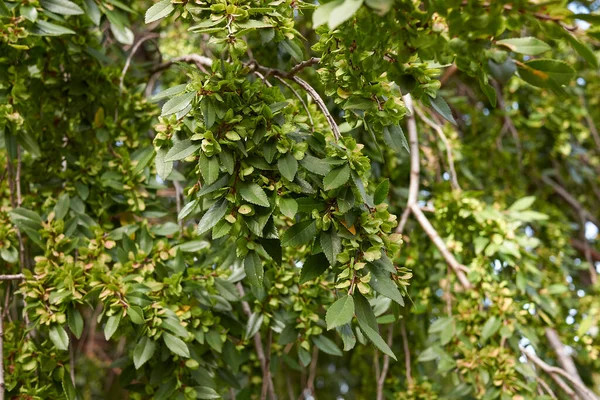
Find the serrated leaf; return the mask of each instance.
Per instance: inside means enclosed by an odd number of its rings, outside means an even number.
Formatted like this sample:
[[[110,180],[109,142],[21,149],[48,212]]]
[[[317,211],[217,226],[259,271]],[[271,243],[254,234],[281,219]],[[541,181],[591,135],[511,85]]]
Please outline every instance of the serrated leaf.
[[[119,325],[121,318],[121,313],[118,313],[114,315],[109,317],[106,323],[104,330],[105,339],[108,341],[113,335],[116,331],[119,326]]]
[[[69,342],[69,338],[67,333],[62,326],[55,325],[50,328],[49,332],[49,336],[55,347],[60,350],[68,350]]]
[[[254,312],[256,313],[252,313],[248,321],[245,333],[245,340],[251,339],[260,329],[262,325],[264,317],[262,313],[258,313]]]
[[[155,352],[156,348],[156,342],[152,340],[148,337],[144,336],[136,345],[134,349],[133,356],[134,365],[136,369],[138,369],[151,359]]]
[[[203,178],[204,178],[205,184],[209,185],[217,181],[220,173],[220,165],[219,160],[217,156],[207,157],[203,152],[199,159],[199,168]]]
[[[337,256],[341,250],[341,240],[338,233],[332,225],[329,230],[321,232],[320,237],[320,243],[324,253],[328,260],[331,266],[335,265]]]
[[[42,220],[40,216],[36,213],[30,210],[23,208],[15,208],[9,212],[12,221],[21,229],[30,229],[36,231],[41,229]]]
[[[376,330],[372,329],[369,325],[359,323],[360,328],[365,334],[370,341],[381,351],[389,356],[393,359],[397,361],[397,358],[391,349],[379,334]]]
[[[292,154],[288,153],[282,157],[278,159],[277,163],[278,169],[284,178],[285,177],[288,181],[293,181],[298,169],[298,161],[294,158]]]
[[[322,159],[307,154],[299,163],[307,170],[313,173],[323,176],[327,175],[331,170],[331,165],[326,161]]]
[[[347,164],[332,170],[324,177],[323,182],[325,190],[332,190],[342,186],[349,180],[350,176],[350,168]]]
[[[329,307],[327,311],[325,321],[326,319],[327,329],[330,330],[336,327],[341,326],[350,322],[354,315],[354,302],[352,296],[348,295],[340,298]]]
[[[198,200],[194,200],[188,203],[182,208],[177,217],[178,221],[183,219],[187,217],[189,215],[197,208],[198,204]]]
[[[168,348],[174,353],[180,356],[185,358],[189,358],[190,356],[189,350],[185,342],[177,337],[171,334],[167,333],[163,333],[163,339]]]
[[[201,147],[201,142],[193,143],[190,139],[186,139],[181,141],[176,142],[173,147],[169,150],[165,156],[165,162],[181,160],[193,154]]]
[[[258,205],[264,207],[269,207],[270,205],[269,201],[266,194],[262,188],[258,184],[251,182],[247,183],[243,183],[239,185],[239,192],[243,199],[253,204]]]
[[[328,261],[326,257],[321,253],[320,254],[312,255],[308,256],[304,262],[301,270],[301,274],[299,283],[302,284],[306,282],[314,279],[322,275],[330,266]]]
[[[586,44],[578,40],[572,35],[565,32],[567,39],[571,45],[583,59],[589,63],[593,68],[598,69],[599,65],[598,60],[593,50]]]
[[[298,223],[287,229],[281,238],[282,246],[300,246],[309,242],[316,236],[316,222],[312,220],[307,220]]]
[[[156,151],[155,163],[157,174],[163,181],[167,180],[173,169],[173,161],[166,161],[166,156],[168,152],[166,149],[161,148]]]
[[[330,14],[328,20],[328,27],[332,30],[343,23],[348,20],[359,10],[363,3],[363,0],[344,0],[343,3],[334,8]]]
[[[524,37],[520,38],[515,38],[500,40],[496,42],[496,44],[504,46],[508,48],[512,51],[517,53],[529,55],[537,55],[547,51],[552,50],[550,46],[541,40],[533,37]]]
[[[457,123],[453,116],[449,106],[445,100],[438,94],[436,98],[430,97],[430,102],[435,111],[439,113],[443,118],[455,125],[457,125]]]
[[[149,101],[154,102],[180,94],[186,90],[187,86],[187,84],[180,84],[182,85],[177,85],[173,87],[171,87],[156,94],[149,99]]]
[[[313,343],[322,351],[327,354],[335,356],[342,356],[343,354],[337,345],[330,339],[322,335],[312,337]]]
[[[403,131],[401,127],[397,125],[393,125],[384,127],[383,132],[383,138],[385,143],[391,148],[395,151],[399,152],[405,149],[407,153],[410,153],[410,149],[407,140]]]
[[[174,6],[172,5],[171,0],[162,0],[155,4],[146,11],[145,18],[145,23],[147,24],[161,19],[167,16],[174,10]]]
[[[78,309],[74,307],[70,307],[67,312],[67,318],[69,327],[72,332],[78,340],[81,336],[83,330],[84,324],[83,319]]]
[[[355,292],[354,297],[355,313],[360,326],[364,325],[368,326],[373,330],[377,330],[378,327],[374,313],[367,299],[359,292]]]
[[[200,221],[198,225],[198,230],[197,232],[199,235],[204,233],[213,228],[225,215],[227,211],[228,207],[228,203],[225,198],[221,198],[215,202],[203,216]]]
[[[170,115],[179,112],[183,110],[190,105],[196,96],[196,92],[190,92],[178,95],[172,98],[163,105],[161,113],[161,117],[162,116]]]
[[[170,316],[161,320],[161,327],[165,328],[174,334],[181,337],[187,337],[188,333],[186,329],[182,326],[180,320],[175,316]]]
[[[352,350],[356,344],[356,338],[352,329],[351,324],[345,324],[337,329],[341,336],[344,344],[343,350],[346,351]]]
[[[368,284],[376,291],[382,295],[389,298],[399,304],[400,306],[404,306],[405,304],[401,294],[396,284],[392,279],[388,271],[378,268],[372,264],[368,264],[369,271],[371,272],[371,279]]]
[[[43,20],[38,20],[36,23],[36,29],[32,30],[32,34],[36,35],[45,36],[57,36],[69,34],[75,34],[76,32],[72,30],[59,25],[54,24]]]
[[[249,252],[244,260],[244,269],[249,282],[253,286],[262,287],[264,276],[264,267],[257,253],[253,251]]]
[[[574,78],[575,72],[573,68],[563,61],[547,59],[536,59],[524,63],[520,63],[518,67],[520,77],[531,85],[544,88],[556,89],[560,89],[560,85],[566,85]]]
[[[386,199],[388,195],[389,189],[389,179],[385,179],[378,185],[375,191],[374,196],[374,204],[378,205],[379,204],[383,203]]]
[[[43,8],[56,14],[65,15],[79,15],[84,14],[84,11],[76,4],[71,1],[67,0],[40,0],[40,4]]]
[[[292,198],[280,198],[279,201],[279,207],[282,213],[289,218],[294,218],[296,214],[298,211],[298,204],[296,200]]]
[[[212,184],[203,186],[197,195],[200,197],[218,190],[226,186],[229,179],[229,176],[225,175],[213,183]]]
[[[256,29],[271,28],[274,26],[266,22],[255,20],[250,19],[250,20],[244,22],[238,23],[237,24],[238,27],[245,29]]]

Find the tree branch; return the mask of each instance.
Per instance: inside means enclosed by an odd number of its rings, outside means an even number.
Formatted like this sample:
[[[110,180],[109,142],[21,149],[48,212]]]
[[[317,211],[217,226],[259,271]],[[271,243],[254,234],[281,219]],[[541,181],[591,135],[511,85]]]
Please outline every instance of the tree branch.
[[[311,129],[314,134],[315,127],[314,129],[314,122],[312,116],[306,103],[302,98],[298,92],[293,88],[293,86],[288,83],[282,78],[278,76],[275,76],[276,80],[277,79],[293,93],[298,99],[301,103],[309,119],[311,125]]]
[[[382,400],[384,399],[383,395],[383,391],[385,380],[389,370],[390,358],[388,354],[384,354],[383,359],[383,363],[380,376],[377,383],[377,400]],[[391,348],[393,341],[393,329],[394,325],[392,324],[389,328],[388,332],[387,341],[387,345]]]
[[[274,387],[273,383],[272,378],[268,369],[268,362],[266,358],[262,342],[262,338],[260,332],[258,332],[254,335],[255,349],[256,347],[257,357],[261,365],[262,370],[263,374],[263,380],[267,380],[268,384],[268,389],[269,395],[272,400],[277,399],[274,391]],[[242,300],[241,302],[243,310],[248,317],[252,316],[252,312],[248,302]],[[237,283],[236,287],[242,299],[245,295],[245,292],[241,283]]]
[[[5,386],[4,367],[3,344],[4,335],[3,322],[3,318],[4,316],[2,311],[2,307],[0,304],[0,400],[5,400]]]
[[[131,63],[133,57],[139,48],[145,41],[160,37],[158,33],[149,33],[141,37],[133,46],[127,58],[124,66],[121,73],[119,85],[119,92],[122,92],[124,83],[124,79]]]
[[[20,280],[25,278],[24,274],[20,273],[21,274],[14,274],[4,275],[0,275],[0,281],[13,280]]]
[[[417,202],[420,180],[420,166],[418,137],[413,104],[410,94],[403,96],[406,107],[410,112],[407,123],[411,153],[411,168],[408,200],[406,209],[403,214],[399,225],[396,232],[400,233],[403,231],[409,212],[413,214],[423,229],[441,253],[447,263],[453,271],[464,289],[471,289],[472,285],[467,278],[464,271],[469,271],[464,265],[460,264],[449,250],[444,242],[422,211]]]
[[[451,179],[450,180],[453,189],[457,190],[461,190],[459,183],[458,183],[451,146],[440,125],[437,124],[426,116],[423,112],[419,107],[414,107],[416,113],[417,113],[424,123],[431,127],[438,135],[444,144],[446,150]]]
[[[318,347],[314,346],[311,361],[309,368],[309,374],[306,387],[310,392],[312,396],[316,399],[316,395],[314,386],[314,382],[316,377],[316,373],[319,351]]]
[[[576,210],[579,215],[581,215],[598,226],[600,226],[600,224],[595,216],[591,212],[584,208],[582,204],[565,189],[560,185],[549,177],[545,175],[542,176],[542,181],[553,188],[556,193],[566,201],[570,206]]]

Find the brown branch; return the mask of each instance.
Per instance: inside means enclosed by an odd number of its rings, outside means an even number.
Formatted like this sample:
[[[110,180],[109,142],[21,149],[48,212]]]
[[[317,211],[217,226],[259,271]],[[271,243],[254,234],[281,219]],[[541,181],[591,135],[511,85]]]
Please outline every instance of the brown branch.
[[[553,188],[555,192],[567,202],[572,208],[576,210],[579,215],[581,215],[588,220],[594,223],[595,225],[600,226],[600,224],[595,216],[591,212],[584,208],[582,204],[565,189],[560,185],[549,177],[545,175],[542,177],[542,181]]]
[[[312,396],[316,399],[316,395],[314,386],[314,382],[316,377],[316,372],[318,359],[319,351],[318,347],[314,346],[313,349],[311,361],[309,368],[309,374],[306,386]]]
[[[522,168],[522,147],[519,134],[511,118],[507,113],[506,106],[502,92],[502,88],[496,81],[492,80],[492,83],[496,90],[496,95],[499,107],[502,111],[503,115],[503,122],[504,120],[503,130],[506,128],[511,134],[513,137],[517,151],[517,158],[520,168]]]
[[[75,386],[75,362],[74,345],[73,340],[74,336],[71,334],[69,334],[69,356],[70,378],[74,388]]]
[[[320,63],[321,59],[319,58],[313,57],[308,60],[303,61],[298,64],[291,69],[288,75],[288,77],[290,77],[297,74],[298,73],[302,70],[310,66]]]
[[[4,316],[2,310],[2,306],[0,306],[0,400],[4,400],[5,396],[5,386],[4,367],[3,344],[4,335],[3,318]]]
[[[527,351],[521,346],[520,347],[521,351],[527,356],[527,358],[547,373],[556,381],[555,376],[560,375],[566,379],[574,386],[577,393],[583,400],[596,400],[598,399],[591,390],[586,387],[581,381],[564,370],[560,368],[551,366],[546,363],[537,356],[533,352]],[[559,386],[563,387],[558,381]]]
[[[582,95],[580,95],[580,101],[581,101],[585,111],[585,115],[584,116],[589,129],[593,139],[596,145],[596,150],[600,152],[600,135],[596,126],[590,114],[587,106],[585,97]]]
[[[452,76],[458,71],[456,64],[452,64],[444,73],[440,79],[440,84],[443,86],[449,79]]]
[[[426,116],[423,112],[419,107],[415,107],[414,110],[424,123],[431,127],[438,135],[444,144],[446,149],[448,164],[450,172],[450,181],[453,189],[457,190],[461,190],[457,177],[454,162],[451,146],[440,125],[437,124]]]
[[[212,67],[213,60],[207,57],[197,54],[189,54],[173,58],[159,65],[152,70],[153,74],[164,70],[176,63],[181,62],[187,63],[194,64],[200,68],[208,67]]]
[[[319,107],[325,116],[331,128],[334,135],[335,140],[339,140],[341,138],[341,134],[338,126],[334,119],[330,113],[322,99],[315,89],[306,82],[297,76],[293,76],[292,80],[293,80],[299,85],[312,97],[315,102]]]
[[[581,252],[585,255],[586,249],[587,248],[593,261],[600,261],[600,251],[590,248],[588,243],[582,239],[583,240],[571,239],[570,238],[570,243],[572,247]]]
[[[124,66],[121,73],[119,85],[119,92],[122,92],[124,83],[124,79],[132,61],[133,57],[139,48],[145,41],[160,37],[158,33],[149,33],[149,34],[142,36],[133,46],[127,58]]]
[[[411,96],[408,94],[403,97],[406,106],[410,113],[407,124],[411,154],[411,169],[408,200],[406,210],[402,216],[401,221],[397,229],[399,233],[403,230],[409,213],[413,214],[423,229],[438,249],[447,263],[453,271],[464,289],[471,289],[472,285],[465,274],[468,270],[464,265],[460,264],[454,256],[449,250],[444,242],[422,211],[417,202],[417,197],[419,188],[420,174],[420,165],[418,137],[413,104]]]
[[[536,380],[539,384],[549,396],[553,399],[558,400],[558,399],[547,383],[542,379],[540,377],[536,377]]]
[[[384,399],[383,395],[383,391],[385,380],[389,370],[390,358],[388,354],[384,354],[383,359],[383,363],[380,376],[377,383],[377,400],[382,400]],[[389,328],[388,332],[387,341],[387,345],[391,348],[393,341],[393,323]]]
[[[293,93],[298,99],[301,103],[309,119],[311,125],[311,129],[314,134],[314,130],[315,131],[313,118],[306,103],[302,98],[298,92],[288,83],[282,78],[278,76],[275,76],[276,80],[277,79]]]
[[[16,274],[0,275],[0,281],[11,280],[20,280],[25,278],[24,274],[20,273],[21,274]]]
[[[263,374],[263,380],[267,380],[268,384],[268,389],[269,395],[271,399],[276,399],[272,378],[268,369],[268,362],[266,358],[262,342],[262,338],[260,332],[258,332],[254,335],[254,339],[257,356],[261,365],[262,370]],[[252,312],[248,302],[242,300],[241,302],[243,310],[248,317],[252,316]],[[245,297],[245,292],[240,282],[236,286],[241,298]]]

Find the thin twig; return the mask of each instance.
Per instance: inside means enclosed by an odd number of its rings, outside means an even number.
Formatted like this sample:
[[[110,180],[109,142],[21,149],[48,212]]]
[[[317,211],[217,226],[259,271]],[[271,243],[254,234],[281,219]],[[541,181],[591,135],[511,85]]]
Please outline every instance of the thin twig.
[[[154,73],[165,70],[174,64],[180,62],[195,64],[199,67],[212,67],[213,59],[197,54],[189,54],[173,58],[159,65],[152,70],[152,73]]]
[[[269,396],[273,399],[277,398],[274,391],[274,387],[271,375],[268,373],[267,366],[267,362],[262,342],[262,338],[260,332],[257,332],[254,336],[255,347],[257,356],[261,365],[262,370],[263,374],[263,380],[267,378],[268,384],[268,388]],[[249,317],[253,314],[247,301],[242,301],[241,303],[245,314]],[[240,282],[236,286],[241,298],[245,297],[245,292]]]
[[[296,90],[288,83],[282,78],[278,76],[275,76],[276,80],[277,79],[293,93],[298,99],[301,103],[309,119],[311,125],[311,129],[314,134],[314,130],[315,131],[313,118],[305,101],[304,100]]]
[[[71,334],[69,334],[69,357],[70,375],[71,381],[74,387],[75,387],[75,362],[74,345],[73,340],[74,336]]]
[[[522,168],[522,147],[518,131],[515,126],[506,109],[506,106],[502,92],[502,88],[496,81],[492,80],[492,83],[496,90],[496,94],[498,103],[498,107],[502,110],[504,123],[503,129],[506,127],[513,137],[517,151],[517,160],[519,164],[519,168]]]
[[[598,219],[589,211],[576,199],[569,192],[556,182],[549,177],[545,175],[542,177],[542,181],[553,188],[556,193],[566,201],[570,206],[576,210],[578,214],[584,216],[588,220],[594,223],[595,225],[600,226]]]
[[[124,79],[131,63],[133,57],[139,48],[145,41],[160,37],[158,33],[149,33],[149,34],[142,36],[133,46],[127,58],[124,66],[121,73],[119,85],[119,92],[121,93],[123,89]]]
[[[11,280],[20,280],[25,278],[24,274],[20,273],[21,274],[14,274],[4,275],[0,275],[0,281]]]
[[[409,212],[413,214],[423,229],[438,249],[447,263],[453,271],[464,289],[471,289],[472,285],[467,278],[464,272],[469,270],[464,265],[460,264],[454,256],[449,250],[444,242],[422,211],[417,202],[417,197],[419,189],[420,173],[420,163],[418,137],[413,104],[410,94],[408,94],[403,97],[406,106],[410,113],[407,123],[411,153],[411,168],[408,200],[407,205],[407,211],[405,209],[406,219],[404,213],[398,227],[397,232],[402,232]]]
[[[444,144],[446,149],[448,164],[450,172],[450,181],[453,189],[457,190],[461,190],[457,177],[454,162],[451,146],[441,127],[433,121],[427,117],[419,107],[414,107],[416,113],[417,113],[424,123],[431,127],[438,135]]]
[[[582,95],[580,95],[580,100],[585,110],[585,114],[584,116],[589,129],[593,139],[596,145],[596,150],[600,152],[600,135],[596,126],[590,114],[587,106],[585,97]]]
[[[388,354],[384,354],[383,359],[383,363],[379,379],[377,383],[377,400],[383,400],[383,390],[385,382],[386,377],[389,370],[390,358]],[[387,345],[391,348],[393,341],[393,329],[394,325],[392,324],[389,328],[388,332],[387,341]]]
[[[411,358],[410,351],[404,319],[402,319],[400,329],[401,327],[401,333],[403,341],[403,345],[405,354],[405,360],[406,378],[409,386],[413,384],[413,380],[411,372]]]
[[[3,322],[3,316],[2,307],[0,304],[0,400],[4,400],[5,396],[5,388],[4,367],[3,344],[4,335]]]
[[[338,126],[334,119],[330,113],[322,99],[315,89],[306,82],[297,76],[293,76],[292,80],[298,84],[312,97],[315,102],[319,107],[325,116],[333,132],[335,140],[338,140],[342,137]]]
[[[266,352],[265,357],[265,363],[263,373],[263,380],[261,394],[261,400],[267,400],[267,395],[269,383],[271,381],[270,364],[271,348],[272,340],[272,331],[273,330],[269,329],[267,340]]]
[[[316,372],[319,353],[319,349],[314,345],[313,349],[310,366],[309,367],[309,373],[307,382],[306,386],[308,390],[314,399],[316,399],[316,395],[314,386],[314,382],[316,377]]]
[[[549,386],[544,380],[537,376],[536,375],[536,380],[539,384],[548,394],[553,399],[557,399],[556,395],[554,393]]]
[[[298,64],[291,69],[289,73],[290,77],[297,74],[297,73],[306,68],[313,65],[320,63],[321,59],[319,58],[313,57],[308,60],[303,61]]]

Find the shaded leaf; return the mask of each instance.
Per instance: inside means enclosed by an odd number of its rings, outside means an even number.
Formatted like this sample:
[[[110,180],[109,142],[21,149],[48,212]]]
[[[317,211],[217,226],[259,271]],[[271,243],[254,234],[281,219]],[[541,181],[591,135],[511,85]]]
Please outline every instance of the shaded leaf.
[[[156,349],[156,342],[152,340],[147,336],[143,336],[141,340],[137,343],[134,349],[133,356],[134,365],[137,370],[148,361],[152,358]]]
[[[298,169],[298,161],[289,153],[278,159],[277,164],[279,170],[283,177],[290,181],[293,181]]]
[[[310,255],[304,262],[302,267],[300,279],[299,283],[302,284],[306,282],[314,279],[318,277],[324,273],[329,267],[329,263],[326,257],[322,253],[314,255]]]
[[[349,323],[352,319],[354,315],[354,302],[352,296],[347,295],[340,298],[329,307],[327,311],[325,321],[326,319],[327,329],[330,330],[336,327]]]
[[[262,287],[264,275],[264,267],[257,253],[253,251],[249,252],[244,260],[244,267],[249,283],[254,286],[258,287]]]
[[[213,228],[225,215],[227,211],[228,207],[228,203],[225,198],[221,198],[215,202],[203,216],[200,221],[198,225],[198,234],[201,234]]]
[[[350,168],[347,164],[332,170],[324,177],[323,182],[325,190],[330,190],[335,189],[345,184],[349,180],[350,174]]]
[[[283,235],[281,241],[283,246],[300,246],[309,242],[316,236],[316,222],[312,220],[307,220],[298,223],[287,229]]]
[[[342,356],[343,354],[337,345],[330,339],[322,335],[312,337],[313,343],[322,351],[327,354],[335,356]]]
[[[167,333],[163,333],[163,339],[168,348],[174,353],[180,356],[185,358],[189,358],[190,356],[189,350],[185,342],[177,337],[171,334]]]
[[[60,350],[68,350],[69,342],[69,338],[67,333],[62,326],[55,325],[50,328],[49,332],[49,336],[55,347]]]

